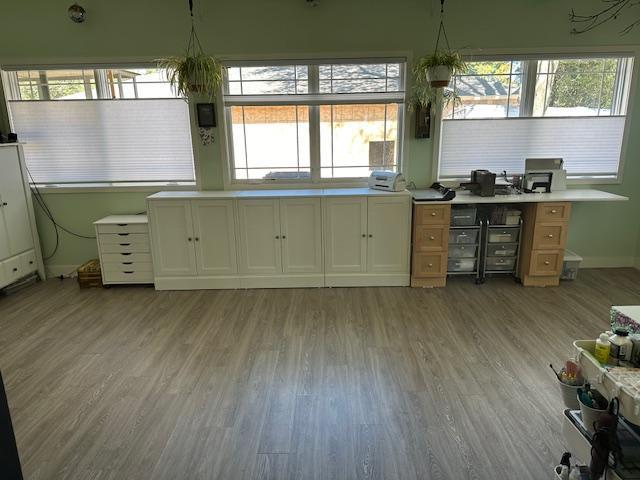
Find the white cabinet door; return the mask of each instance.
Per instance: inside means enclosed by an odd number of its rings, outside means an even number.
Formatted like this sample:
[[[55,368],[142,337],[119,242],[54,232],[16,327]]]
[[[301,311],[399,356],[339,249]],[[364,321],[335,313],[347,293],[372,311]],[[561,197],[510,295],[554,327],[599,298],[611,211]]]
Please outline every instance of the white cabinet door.
[[[0,207],[0,261],[7,258],[11,256],[9,244],[9,239],[7,226],[4,213],[2,207]],[[2,200],[0,199],[0,205]]]
[[[152,238],[154,272],[156,276],[187,276],[196,275],[196,266],[193,228],[190,204],[189,200],[179,200],[157,201],[149,201],[149,219]]]
[[[0,205],[4,218],[5,228],[0,227],[0,231],[6,230],[9,255],[15,255],[30,249],[34,247],[23,180],[17,148],[3,147],[0,152]],[[3,247],[0,247],[0,253],[2,253]]]
[[[237,273],[236,241],[235,233],[234,209],[232,200],[193,200],[191,204],[194,226],[194,236],[198,274],[210,276],[221,275],[229,275]]]
[[[319,198],[294,198],[286,199],[282,198],[280,204],[283,273],[322,273],[322,231],[321,202]]]
[[[372,273],[408,273],[409,269],[410,234],[410,199],[406,197],[369,197],[368,202],[368,265],[367,272]]]
[[[255,200],[238,200],[238,214],[240,239],[239,264],[241,273],[252,275],[275,275],[282,274],[279,205],[279,199],[257,199]]]
[[[323,199],[324,213],[325,273],[357,273],[366,271],[367,247],[367,197],[337,197]]]

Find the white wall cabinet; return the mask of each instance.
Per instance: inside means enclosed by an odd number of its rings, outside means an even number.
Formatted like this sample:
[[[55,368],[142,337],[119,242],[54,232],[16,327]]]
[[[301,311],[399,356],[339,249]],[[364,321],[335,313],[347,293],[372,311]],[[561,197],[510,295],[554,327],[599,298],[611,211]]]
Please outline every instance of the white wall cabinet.
[[[22,146],[18,144],[5,144],[0,146],[0,289],[32,272],[38,271],[41,278],[45,278],[44,267],[36,228],[32,202],[22,151]]]
[[[369,194],[345,195],[333,193],[326,195],[322,191],[278,192],[161,192],[148,198],[148,205],[156,289],[243,288],[409,285],[410,196],[406,194],[389,194],[362,189]]]

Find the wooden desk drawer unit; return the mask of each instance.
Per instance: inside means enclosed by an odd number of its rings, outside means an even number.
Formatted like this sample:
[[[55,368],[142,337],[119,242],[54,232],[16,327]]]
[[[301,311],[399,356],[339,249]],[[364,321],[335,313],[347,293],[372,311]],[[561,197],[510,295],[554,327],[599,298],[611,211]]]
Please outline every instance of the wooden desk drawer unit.
[[[451,205],[414,205],[413,213],[412,262],[411,285],[415,287],[440,287],[446,285],[449,232]]]
[[[123,216],[109,216],[95,222],[101,265],[103,285],[118,284],[153,283],[153,266],[151,257],[147,218],[146,215],[125,215]]]
[[[554,286],[559,284],[559,277],[562,270],[564,251],[568,230],[568,222],[570,217],[571,203],[566,202],[562,203],[542,203],[526,205],[523,210],[523,220],[524,220],[520,269],[520,277],[524,286]]]

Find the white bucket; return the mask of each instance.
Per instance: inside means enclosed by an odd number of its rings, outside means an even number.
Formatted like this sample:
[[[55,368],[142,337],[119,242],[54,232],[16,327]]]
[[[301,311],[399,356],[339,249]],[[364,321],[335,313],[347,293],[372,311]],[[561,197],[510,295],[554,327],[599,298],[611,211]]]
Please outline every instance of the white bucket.
[[[577,410],[580,406],[577,396],[577,389],[584,387],[584,384],[574,386],[566,384],[562,382],[558,379],[558,382],[563,400],[565,407],[573,410]]]
[[[591,407],[585,405],[579,400],[579,405],[581,412],[582,421],[585,427],[589,432],[595,433],[594,424],[601,416],[607,412],[607,408],[601,409],[595,409]],[[576,401],[578,398],[576,395]]]

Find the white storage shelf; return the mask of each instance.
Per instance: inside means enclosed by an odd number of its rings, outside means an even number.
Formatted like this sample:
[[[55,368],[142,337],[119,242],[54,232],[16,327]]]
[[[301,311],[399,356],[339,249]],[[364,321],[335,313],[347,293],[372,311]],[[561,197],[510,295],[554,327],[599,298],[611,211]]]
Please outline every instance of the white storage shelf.
[[[103,285],[122,284],[148,284],[153,283],[153,268],[148,229],[148,220],[146,215],[112,215],[94,222],[100,258]]]
[[[594,357],[595,345],[595,340],[577,340],[573,343],[576,353],[576,357],[581,366],[584,378],[597,390],[601,393],[609,400],[617,396],[620,403],[620,413],[627,421],[640,426],[640,395],[635,396],[630,386],[622,385],[617,385],[616,382]]]

